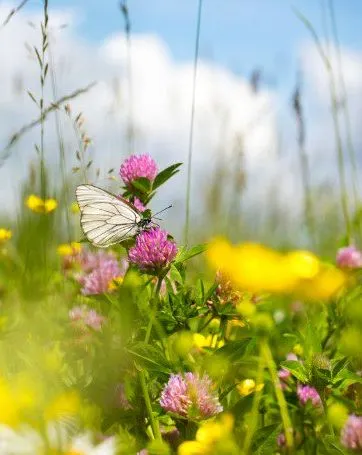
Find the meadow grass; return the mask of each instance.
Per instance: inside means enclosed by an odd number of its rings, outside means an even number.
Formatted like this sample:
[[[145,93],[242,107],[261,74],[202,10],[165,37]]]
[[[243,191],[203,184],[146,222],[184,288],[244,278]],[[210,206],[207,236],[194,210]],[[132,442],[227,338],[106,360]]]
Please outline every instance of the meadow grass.
[[[76,185],[96,182],[101,172],[88,153],[91,133],[86,130],[82,112],[73,112],[72,100],[92,89],[92,85],[60,97],[48,28],[48,1],[44,1],[40,30],[41,48],[32,47],[39,70],[39,94],[28,93],[40,111],[38,117],[19,129],[3,147],[1,157],[4,166],[18,139],[34,128],[39,128],[39,144],[35,147],[36,160],[29,167],[29,174],[19,192],[19,206],[15,219],[0,219],[0,454],[200,454],[345,454],[362,451],[362,360],[360,347],[362,338],[361,285],[362,252],[351,240],[361,241],[356,159],[350,132],[347,100],[338,108],[339,95],[346,96],[340,55],[336,67],[312,25],[301,13],[297,13],[313,37],[330,79],[330,89],[340,183],[337,194],[313,186],[306,144],[302,93],[299,80],[293,98],[301,179],[304,190],[303,235],[310,250],[297,248],[296,235],[287,236],[283,216],[271,202],[269,215],[257,223],[240,203],[249,180],[244,168],[244,135],[236,137],[232,173],[220,154],[206,197],[211,228],[191,231],[190,198],[199,37],[201,32],[202,2],[198,2],[198,10],[188,156],[185,223],[183,245],[157,224],[144,226],[151,215],[148,205],[165,183],[184,170],[179,162],[161,170],[151,156],[139,155],[135,149],[131,103],[128,114],[128,157],[122,162],[114,161],[121,194],[110,203],[120,208],[126,199],[140,219],[127,240],[120,238],[106,250],[87,241],[79,223],[84,206],[75,202]],[[43,135],[52,117],[55,121],[61,178],[53,182]],[[130,11],[125,1],[121,5],[128,47],[129,100],[132,104],[131,37]],[[74,132],[76,166],[71,166],[63,130],[63,121],[69,122]],[[232,196],[224,205],[223,183],[231,179]],[[328,5],[334,37],[338,37],[332,2]],[[323,217],[317,216],[323,194],[328,196]],[[27,2],[23,2],[2,22],[4,27]],[[46,84],[50,84],[52,99],[46,100]],[[345,180],[352,180],[352,202]],[[341,116],[348,136],[342,137]],[[201,241],[192,245],[191,237]]]

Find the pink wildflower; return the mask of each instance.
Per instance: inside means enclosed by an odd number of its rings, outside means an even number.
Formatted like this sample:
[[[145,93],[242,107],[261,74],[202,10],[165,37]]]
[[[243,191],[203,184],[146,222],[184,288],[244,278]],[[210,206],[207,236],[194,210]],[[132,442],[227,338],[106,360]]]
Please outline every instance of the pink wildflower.
[[[362,417],[354,415],[350,415],[341,432],[341,444],[346,448],[358,451],[362,450]]]
[[[141,155],[132,155],[127,159],[123,163],[120,168],[120,175],[122,179],[127,186],[131,185],[133,181],[141,177],[146,178],[152,182],[155,178],[158,170],[155,162],[148,153]]]
[[[92,295],[105,293],[109,292],[109,287],[113,279],[117,278],[123,275],[122,271],[117,260],[112,258],[113,259],[106,259],[100,262],[98,266],[94,268],[92,272],[85,276],[82,281],[83,286],[82,293],[84,295]]]
[[[348,268],[352,269],[357,268],[362,268],[362,252],[352,245],[338,249],[336,261],[338,266],[342,268]]]
[[[132,406],[128,400],[128,399],[125,392],[125,388],[123,383],[119,383],[116,387],[116,406],[124,410],[128,410],[132,408]]]
[[[281,448],[285,447],[286,443],[286,438],[284,433],[279,433],[279,435],[277,437],[277,444],[279,448]]]
[[[167,412],[171,412],[181,416],[196,420],[201,420],[209,418],[221,412],[223,408],[220,403],[213,384],[209,377],[205,374],[202,378],[197,374],[189,372],[184,374],[172,374],[168,382],[161,393],[160,404]]]
[[[146,209],[145,205],[143,204],[141,200],[136,197],[135,197],[133,201],[133,204],[136,209],[141,213],[145,211]]]
[[[77,306],[73,308],[69,312],[69,318],[75,325],[81,329],[85,329],[90,328],[96,331],[100,331],[105,321],[105,317],[99,314],[94,310],[89,308],[85,305],[81,306]]]
[[[318,407],[322,405],[321,399],[316,389],[313,387],[306,385],[298,385],[297,392],[298,397],[300,402],[303,406],[307,404],[308,400],[312,403],[313,407]]]
[[[135,246],[129,250],[129,261],[138,266],[141,271],[152,273],[156,273],[165,268],[170,264],[177,254],[177,247],[175,243],[167,239],[167,232],[162,230],[159,228],[154,228],[141,232],[137,237]]]

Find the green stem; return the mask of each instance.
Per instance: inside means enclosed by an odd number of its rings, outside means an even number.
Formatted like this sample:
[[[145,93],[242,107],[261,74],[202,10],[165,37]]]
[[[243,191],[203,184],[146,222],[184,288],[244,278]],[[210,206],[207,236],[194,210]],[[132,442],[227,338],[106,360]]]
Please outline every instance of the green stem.
[[[254,436],[258,424],[259,406],[262,394],[262,389],[258,390],[258,385],[262,384],[264,368],[265,366],[264,360],[262,355],[260,355],[257,373],[256,382],[256,389],[252,405],[251,415],[249,423],[248,428],[244,441],[243,454],[247,455],[249,452],[253,436]]]
[[[161,435],[158,420],[154,418],[152,407],[147,387],[145,375],[144,370],[140,370],[138,373],[143,396],[145,402],[148,415],[154,438],[157,439],[161,440]]]
[[[284,428],[287,448],[291,451],[294,445],[293,429],[291,420],[288,411],[287,403],[283,393],[280,381],[277,372],[274,360],[268,343],[266,339],[262,338],[260,342],[260,349],[266,365],[269,370],[274,388],[275,393],[280,410],[280,412]]]
[[[150,319],[147,328],[145,338],[145,343],[148,343],[150,338],[155,317],[156,316],[158,303],[159,295],[163,279],[163,275],[162,277],[158,277],[156,286],[155,286],[154,290],[154,294],[152,300],[152,304],[153,308],[152,310]]]

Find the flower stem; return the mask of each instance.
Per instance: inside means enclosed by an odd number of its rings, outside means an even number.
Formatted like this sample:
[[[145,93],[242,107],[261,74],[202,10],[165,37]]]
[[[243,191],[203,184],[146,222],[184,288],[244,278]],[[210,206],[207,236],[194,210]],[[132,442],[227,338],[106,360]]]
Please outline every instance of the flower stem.
[[[148,343],[149,341],[152,330],[153,325],[157,310],[159,295],[162,283],[163,277],[158,277],[157,280],[157,284],[155,285],[154,292],[152,299],[152,304],[153,308],[152,309],[150,319],[147,328],[145,338],[145,343]]]
[[[249,452],[252,440],[253,437],[257,428],[258,421],[259,407],[260,402],[262,394],[262,389],[257,387],[262,383],[263,375],[265,364],[263,356],[260,354],[255,387],[255,393],[252,405],[250,421],[246,435],[244,440],[243,453],[245,455],[247,455]]]
[[[138,371],[140,383],[147,411],[154,438],[159,440],[161,439],[161,435],[158,420],[154,418],[153,412],[152,411],[152,407],[147,387],[145,375],[144,370],[140,370]]]
[[[269,370],[271,377],[280,411],[281,416],[285,432],[286,444],[289,450],[292,450],[294,445],[293,430],[292,423],[288,411],[287,403],[283,393],[280,381],[277,372],[274,360],[268,343],[266,339],[262,338],[260,342],[260,349],[266,365]]]

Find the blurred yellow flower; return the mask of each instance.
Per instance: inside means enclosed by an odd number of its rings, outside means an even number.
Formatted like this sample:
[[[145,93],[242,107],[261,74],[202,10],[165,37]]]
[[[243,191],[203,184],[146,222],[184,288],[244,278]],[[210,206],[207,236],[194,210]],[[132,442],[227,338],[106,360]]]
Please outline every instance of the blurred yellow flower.
[[[300,295],[310,299],[323,300],[329,299],[342,289],[346,282],[346,278],[343,272],[333,266],[326,266],[312,253],[302,250],[293,251],[283,254],[261,245],[254,243],[246,243],[234,246],[225,240],[220,238],[214,240],[209,246],[207,255],[210,265],[216,270],[221,269],[230,279],[237,288],[256,293],[264,292]]]
[[[119,288],[119,286],[123,283],[124,279],[124,277],[123,276],[119,276],[114,278],[109,282],[108,286],[108,290],[111,291],[113,291]]]
[[[12,232],[9,230],[4,228],[0,228],[0,245],[4,244],[7,241],[12,238]]]
[[[76,214],[80,212],[80,210],[77,202],[73,202],[71,205],[70,209],[73,214]]]
[[[57,420],[63,417],[68,416],[73,416],[77,414],[80,408],[80,399],[78,393],[74,391],[68,391],[63,393],[62,393],[55,398],[45,410],[44,415],[46,420]]]
[[[6,381],[5,378],[0,377],[0,423],[14,427],[19,424],[22,419],[22,411],[28,410],[34,407],[37,404],[35,388],[30,378],[23,375],[17,375],[10,380],[12,381]]]
[[[1,405],[0,408],[0,423],[7,425],[12,427],[17,425],[19,421],[19,409],[15,401],[14,402],[14,397],[12,392],[9,386],[5,380],[0,377],[0,401]]]
[[[264,385],[265,384],[259,384],[256,386],[255,380],[251,379],[246,379],[237,385],[237,389],[240,395],[242,396],[246,396],[254,392],[255,391],[259,391],[263,389]]]
[[[44,200],[39,197],[35,195],[31,195],[26,199],[25,203],[28,208],[33,211],[37,213],[49,213],[53,211],[57,208],[58,204],[56,200],[54,199],[46,199]]]
[[[227,453],[219,449],[226,448],[227,445],[231,448],[229,453],[233,453],[233,449],[234,447],[232,437],[232,433],[234,422],[233,416],[229,414],[224,414],[217,420],[213,421],[209,421],[201,425],[196,434],[196,441],[186,441],[181,444],[178,449],[178,455],[209,455],[221,453]]]
[[[69,244],[60,244],[57,249],[57,253],[61,256],[65,256],[74,255],[80,253],[81,249],[81,244],[77,242],[72,242]]]

